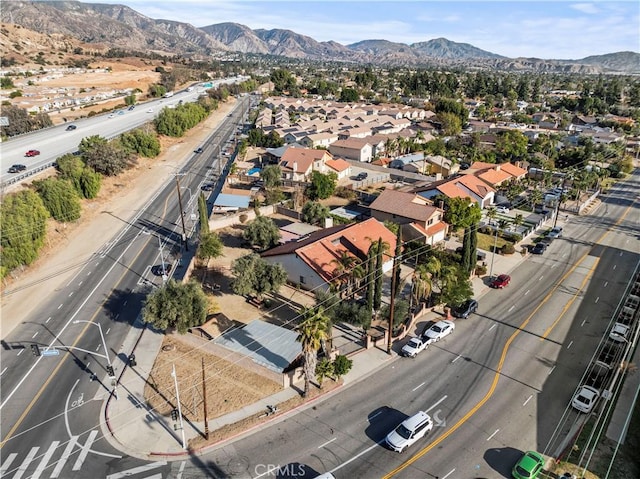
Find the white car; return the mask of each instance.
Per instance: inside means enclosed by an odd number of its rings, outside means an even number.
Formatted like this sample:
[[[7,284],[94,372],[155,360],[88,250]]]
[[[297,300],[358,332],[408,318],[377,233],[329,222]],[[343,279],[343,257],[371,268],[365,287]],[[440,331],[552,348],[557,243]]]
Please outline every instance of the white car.
[[[147,110],[147,113],[153,113],[154,110],[151,108]]]
[[[561,227],[555,227],[551,229],[548,235],[548,238],[553,239],[560,238],[562,235],[563,228]]]
[[[428,330],[423,333],[423,338],[428,343],[432,342],[436,342],[452,333],[455,328],[455,324],[449,320],[442,320],[431,326]]]
[[[572,406],[579,411],[585,413],[590,413],[592,410],[600,395],[600,392],[596,389],[590,386],[585,385],[580,388],[573,398],[572,402]]]
[[[409,357],[414,357],[428,346],[429,342],[422,339],[418,337],[413,337],[405,344],[401,350],[401,355]]]
[[[616,322],[613,327],[609,335],[609,338],[617,342],[627,342],[627,336],[630,330],[630,327],[621,323]]]
[[[510,210],[507,207],[503,206],[497,206],[496,209],[497,212],[500,213],[504,214],[508,214]]]
[[[433,427],[433,422],[430,416],[424,412],[420,411],[404,421],[386,436],[385,440],[387,445],[393,450],[401,453],[418,440],[425,436]]]

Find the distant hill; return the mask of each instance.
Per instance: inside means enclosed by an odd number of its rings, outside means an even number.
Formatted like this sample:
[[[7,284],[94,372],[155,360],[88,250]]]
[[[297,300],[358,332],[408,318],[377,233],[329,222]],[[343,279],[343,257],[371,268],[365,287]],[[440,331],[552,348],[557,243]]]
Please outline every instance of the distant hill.
[[[251,29],[245,25],[234,23],[221,23],[197,28],[187,23],[149,18],[124,5],[117,5],[63,1],[32,2],[24,1],[4,1],[0,13],[0,19],[5,23],[13,23],[42,34],[71,36],[84,44],[99,44],[108,48],[118,48],[139,51],[150,51],[165,55],[181,55],[198,59],[205,59],[234,52],[249,54],[268,54],[300,59],[354,62],[401,66],[455,66],[538,72],[618,73],[640,73],[640,53],[620,52],[594,56],[576,60],[561,60],[529,58],[509,58],[477,48],[472,45],[439,38],[407,45],[382,39],[361,41],[347,46],[333,41],[319,42],[308,36],[284,29]]]

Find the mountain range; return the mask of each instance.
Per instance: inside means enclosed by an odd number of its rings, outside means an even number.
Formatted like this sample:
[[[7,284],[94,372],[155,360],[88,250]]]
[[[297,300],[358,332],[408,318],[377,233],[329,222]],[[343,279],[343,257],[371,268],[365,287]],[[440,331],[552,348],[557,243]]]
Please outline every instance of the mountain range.
[[[347,46],[333,41],[319,42],[308,36],[284,29],[253,29],[237,23],[221,23],[198,28],[183,22],[150,18],[124,5],[85,3],[74,1],[50,1],[44,2],[12,1],[3,3],[0,18],[3,23],[13,23],[42,34],[70,36],[86,44],[100,44],[109,48],[118,48],[135,51],[151,51],[165,55],[180,55],[202,60],[213,56],[220,58],[233,53],[274,55],[298,59],[374,64],[392,66],[444,66],[524,71],[579,73],[640,73],[640,54],[635,52],[621,52],[588,57],[578,60],[556,60],[532,58],[509,58],[477,48],[469,44],[455,42],[442,38],[410,44],[391,42],[383,39],[362,41]]]

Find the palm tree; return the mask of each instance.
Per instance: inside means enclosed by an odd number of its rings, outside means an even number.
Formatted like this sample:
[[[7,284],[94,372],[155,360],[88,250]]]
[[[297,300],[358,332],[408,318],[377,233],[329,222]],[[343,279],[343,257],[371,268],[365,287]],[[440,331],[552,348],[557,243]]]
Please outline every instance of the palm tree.
[[[298,334],[296,341],[301,342],[304,359],[304,365],[303,367],[305,379],[304,391],[303,395],[306,397],[310,390],[310,385],[311,381],[316,381],[316,374],[317,354],[319,350],[328,337],[329,325],[329,320],[321,308],[305,308],[302,313],[303,321],[297,325],[296,330]]]
[[[489,221],[490,226],[491,225],[493,224],[492,220],[494,220],[497,216],[497,209],[494,207],[489,207],[486,212],[486,216]]]
[[[333,275],[339,285],[339,290],[342,298],[344,293],[351,283],[351,271],[357,259],[345,250],[342,250],[339,257],[331,261],[331,263],[336,265]]]
[[[521,215],[520,213],[516,215],[513,221],[514,226],[517,231],[517,227],[521,226],[524,222],[524,218],[522,214]]]

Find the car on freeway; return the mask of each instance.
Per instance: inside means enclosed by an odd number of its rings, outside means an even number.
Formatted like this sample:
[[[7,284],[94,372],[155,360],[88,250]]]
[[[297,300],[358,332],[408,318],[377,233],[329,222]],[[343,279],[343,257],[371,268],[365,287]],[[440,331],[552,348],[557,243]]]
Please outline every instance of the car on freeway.
[[[434,324],[427,330],[422,334],[422,338],[428,343],[432,342],[436,342],[452,333],[455,328],[455,324],[449,320],[441,320]]]
[[[402,453],[410,446],[423,437],[433,429],[433,422],[430,416],[426,412],[420,411],[419,412],[405,420],[386,436],[385,441],[388,446],[394,451]]]
[[[124,115],[125,113],[125,111],[123,110],[119,110],[117,113],[117,115]]]
[[[112,113],[108,115],[108,118],[111,119],[115,117],[115,114]]]
[[[630,330],[630,326],[620,323],[616,322],[610,332],[609,337],[612,340],[618,342],[626,342]]]
[[[501,289],[509,285],[511,279],[509,275],[505,274],[501,274],[495,278],[490,282],[490,287],[497,289]]]
[[[585,385],[583,385],[576,393],[573,398],[571,403],[572,407],[581,412],[586,413],[590,413],[595,405],[600,395],[600,391],[593,387]]]
[[[135,108],[135,105],[132,105],[128,107],[128,110],[131,111]]]
[[[548,238],[553,239],[560,238],[562,235],[563,228],[557,226],[553,228],[549,231]]]
[[[41,154],[39,150],[31,149],[32,150],[28,150],[25,154],[26,157],[34,157]]]
[[[516,479],[535,479],[538,477],[544,466],[545,460],[543,456],[537,452],[533,451],[527,451],[518,461],[514,466],[512,470],[512,476]]]
[[[428,347],[429,341],[425,341],[423,338],[417,337],[413,337],[401,348],[401,355],[408,357],[415,357],[422,351]]]
[[[151,108],[147,110],[147,113],[153,113],[154,110]]]
[[[21,172],[26,171],[27,168],[26,165],[20,164],[14,164],[8,169],[8,173],[19,173]]]
[[[454,317],[459,318],[465,319],[469,317],[473,313],[477,311],[478,307],[478,302],[473,299],[469,299],[460,305],[456,307],[452,308],[452,313]]]
[[[531,251],[532,254],[541,255],[545,252],[547,248],[547,244],[541,241],[535,245]]]
[[[66,127],[66,131],[72,131],[77,129],[77,126],[73,124],[71,124]]]
[[[509,209],[508,207],[504,206],[497,206],[496,209],[497,212],[500,213],[504,214],[508,214],[510,210]]]
[[[203,148],[202,147],[198,147],[195,151],[194,149],[194,153],[198,154],[203,152]]]

